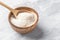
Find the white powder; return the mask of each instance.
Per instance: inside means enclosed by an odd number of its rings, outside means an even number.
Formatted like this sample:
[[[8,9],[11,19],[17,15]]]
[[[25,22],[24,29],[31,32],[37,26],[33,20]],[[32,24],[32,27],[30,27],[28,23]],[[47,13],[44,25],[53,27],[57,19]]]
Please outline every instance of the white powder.
[[[13,24],[19,27],[28,27],[28,26],[33,24],[36,18],[36,14],[25,12],[21,13],[19,13],[17,17],[16,16],[16,20],[12,15],[11,20],[12,24]]]

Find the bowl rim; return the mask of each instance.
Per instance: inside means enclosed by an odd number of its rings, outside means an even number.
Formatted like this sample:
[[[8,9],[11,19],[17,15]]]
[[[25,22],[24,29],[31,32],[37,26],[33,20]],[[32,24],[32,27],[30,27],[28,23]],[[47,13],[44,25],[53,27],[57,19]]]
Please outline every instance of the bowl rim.
[[[30,10],[31,11],[35,13],[37,17],[37,19],[35,23],[29,27],[18,27],[12,23],[10,19],[11,19],[11,15],[13,15],[12,12],[9,13],[8,20],[10,24],[14,27],[21,29],[24,29],[32,27],[37,24],[39,17],[38,13],[36,12],[37,11],[32,8],[28,7],[19,7],[14,9],[20,10],[18,9],[24,9],[28,11]]]

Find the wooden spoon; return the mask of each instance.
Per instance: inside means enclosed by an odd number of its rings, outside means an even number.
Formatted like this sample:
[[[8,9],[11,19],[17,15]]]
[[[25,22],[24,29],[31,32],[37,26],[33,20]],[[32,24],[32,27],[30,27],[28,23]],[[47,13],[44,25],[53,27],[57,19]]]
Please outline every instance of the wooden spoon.
[[[19,11],[20,10],[13,9],[1,2],[0,3],[0,4],[10,10],[13,14],[16,19],[17,14]]]

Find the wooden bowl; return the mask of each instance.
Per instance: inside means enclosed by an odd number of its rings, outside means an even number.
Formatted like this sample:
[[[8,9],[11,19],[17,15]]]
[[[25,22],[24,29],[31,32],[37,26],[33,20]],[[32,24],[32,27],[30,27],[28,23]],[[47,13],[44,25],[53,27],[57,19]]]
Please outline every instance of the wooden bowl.
[[[38,14],[34,9],[27,7],[19,7],[15,9],[20,10],[20,12],[34,12],[36,14],[37,18],[36,22],[32,25],[30,27],[26,27],[22,28],[23,27],[18,27],[15,25],[11,23],[11,16],[13,15],[11,11],[8,18],[8,20],[14,30],[19,33],[24,34],[31,32],[36,26],[39,18]]]

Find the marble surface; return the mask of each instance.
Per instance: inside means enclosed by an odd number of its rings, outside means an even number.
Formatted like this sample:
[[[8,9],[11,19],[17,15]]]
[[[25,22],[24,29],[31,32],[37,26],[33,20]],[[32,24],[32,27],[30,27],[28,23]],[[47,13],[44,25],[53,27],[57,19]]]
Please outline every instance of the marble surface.
[[[39,16],[39,21],[37,26],[35,30],[34,29],[31,33],[24,35],[22,35],[14,31],[11,27],[8,20],[8,16],[10,11],[4,7],[0,5],[0,40],[60,40],[60,0],[0,0],[1,1],[13,8],[13,9],[17,7],[26,6],[30,7],[34,9],[38,12]]]

